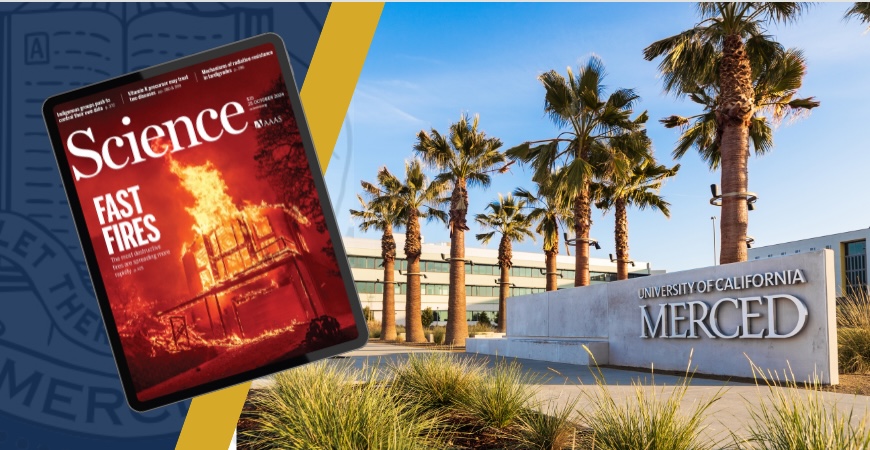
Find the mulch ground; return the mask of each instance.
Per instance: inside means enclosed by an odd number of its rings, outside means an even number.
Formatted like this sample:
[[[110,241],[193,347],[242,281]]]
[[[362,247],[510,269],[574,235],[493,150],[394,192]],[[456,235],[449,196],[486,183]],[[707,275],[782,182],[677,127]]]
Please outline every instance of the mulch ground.
[[[864,374],[839,374],[839,385],[833,386],[826,386],[822,387],[822,390],[840,393],[866,396],[870,396],[870,375]]]

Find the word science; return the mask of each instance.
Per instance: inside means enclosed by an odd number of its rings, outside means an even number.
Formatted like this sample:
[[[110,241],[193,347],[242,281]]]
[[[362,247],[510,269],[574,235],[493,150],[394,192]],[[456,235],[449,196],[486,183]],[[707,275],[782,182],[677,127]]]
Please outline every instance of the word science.
[[[764,295],[754,295],[751,290],[762,288],[802,284],[808,282],[802,270],[796,269],[751,274],[733,277],[702,280],[640,288],[637,295],[641,300],[720,292],[734,292],[733,297],[724,297],[710,304],[698,300],[661,303],[654,305],[641,305],[641,338],[697,339],[703,337],[714,339],[783,339],[795,336],[802,330],[807,321],[808,309],[801,299],[787,293],[775,293]]]

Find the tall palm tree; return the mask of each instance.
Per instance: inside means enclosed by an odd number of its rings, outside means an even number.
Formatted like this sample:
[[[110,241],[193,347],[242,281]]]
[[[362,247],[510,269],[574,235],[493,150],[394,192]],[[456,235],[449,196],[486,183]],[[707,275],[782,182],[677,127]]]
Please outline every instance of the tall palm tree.
[[[671,168],[657,164],[653,158],[647,158],[636,162],[627,174],[614,174],[609,180],[596,184],[593,190],[597,199],[596,204],[598,208],[606,211],[611,209],[615,210],[615,226],[614,231],[617,265],[617,280],[624,280],[628,278],[629,247],[628,242],[628,228],[627,207],[633,206],[641,210],[649,208],[661,211],[666,217],[670,217],[669,204],[658,193],[666,179],[675,176],[680,166],[676,165]]]
[[[381,340],[388,341],[396,341],[395,286],[395,273],[396,245],[393,233],[393,229],[402,225],[402,219],[397,199],[397,185],[387,186],[361,181],[363,189],[373,201],[368,203],[361,196],[357,196],[361,206],[360,210],[350,210],[351,216],[360,222],[358,227],[364,232],[372,229],[382,232],[381,243],[381,255],[383,260],[384,278],[384,285],[382,297],[382,325]]]
[[[542,238],[545,257],[546,277],[546,291],[554,291],[558,289],[557,256],[559,252],[559,238],[560,228],[573,231],[573,219],[571,207],[571,199],[563,195],[560,197],[552,185],[553,177],[550,176],[541,181],[536,181],[536,192],[533,193],[521,187],[514,190],[513,195],[526,201],[529,210],[527,215],[532,222],[537,224],[535,230]]]
[[[404,251],[407,262],[406,287],[406,341],[411,342],[425,342],[425,337],[423,331],[421,315],[421,301],[420,258],[422,250],[422,241],[420,229],[420,219],[446,221],[447,215],[437,207],[446,201],[442,196],[444,192],[445,183],[436,181],[430,182],[422,170],[422,166],[420,160],[413,160],[405,163],[405,178],[402,182],[384,166],[378,173],[378,183],[387,188],[379,192],[384,194],[371,201],[379,207],[395,208],[406,229]]]
[[[574,223],[577,239],[575,273],[575,286],[584,286],[590,284],[589,267],[589,234],[591,227],[591,207],[590,186],[594,173],[591,161],[593,154],[608,149],[604,144],[615,134],[641,129],[648,118],[645,112],[632,120],[632,107],[640,98],[632,89],[617,89],[607,97],[604,86],[605,70],[601,60],[593,55],[576,75],[568,67],[567,78],[551,70],[538,77],[545,89],[545,111],[556,125],[564,130],[556,138],[527,142],[508,150],[506,154],[512,158],[531,165],[534,170],[533,180],[539,181],[545,178],[559,167],[564,167],[555,183],[557,190],[573,197]]]
[[[484,228],[494,230],[487,233],[476,234],[476,238],[484,244],[488,243],[497,233],[501,235],[498,251],[498,258],[500,270],[500,282],[497,332],[506,332],[506,300],[509,295],[510,283],[509,278],[512,265],[512,241],[522,242],[526,237],[535,237],[530,229],[532,223],[530,219],[523,211],[526,206],[525,200],[518,200],[509,194],[506,198],[499,194],[498,200],[492,202],[486,207],[490,212],[486,214],[477,214],[474,220]]]
[[[855,2],[851,8],[845,13],[845,18],[855,17],[862,23],[870,24],[870,2]],[[868,27],[868,31],[870,31],[870,27]]]
[[[757,108],[749,126],[749,140],[757,156],[762,156],[773,148],[773,127],[788,117],[800,117],[821,104],[812,97],[804,98],[795,98],[806,71],[806,63],[802,52],[796,49],[788,49],[761,70],[753,74],[754,102]],[[698,86],[689,96],[692,101],[702,106],[705,110],[696,116],[686,117],[675,115],[659,120],[668,128],[681,128],[682,133],[673,152],[673,157],[680,160],[690,148],[695,148],[703,160],[708,163],[711,170],[717,170],[721,163],[721,135],[717,120],[719,97],[718,84],[704,87]]]
[[[644,50],[644,58],[650,61],[662,56],[659,68],[663,76],[666,91],[680,95],[697,96],[700,88],[716,87],[715,106],[716,133],[721,156],[721,186],[725,195],[722,202],[721,234],[722,238],[720,263],[745,261],[747,257],[745,241],[748,227],[747,198],[744,193],[748,190],[748,163],[750,132],[754,115],[762,105],[756,103],[754,75],[765,71],[767,67],[782,59],[783,47],[765,34],[767,23],[787,23],[796,20],[807,7],[807,3],[793,2],[710,2],[697,4],[702,21],[689,30],[653,43]]]
[[[465,247],[464,234],[467,229],[468,187],[487,187],[491,182],[491,174],[495,172],[505,172],[508,167],[504,154],[499,151],[503,143],[497,138],[489,137],[482,131],[478,131],[479,116],[475,116],[470,122],[467,115],[463,114],[459,121],[450,126],[448,135],[443,135],[433,128],[430,133],[419,131],[414,150],[427,164],[441,171],[436,177],[435,181],[446,183],[452,187],[450,201],[449,226],[451,242],[450,259],[450,280],[448,304],[448,317],[445,342],[457,346],[464,346],[468,333],[466,314],[465,281]]]

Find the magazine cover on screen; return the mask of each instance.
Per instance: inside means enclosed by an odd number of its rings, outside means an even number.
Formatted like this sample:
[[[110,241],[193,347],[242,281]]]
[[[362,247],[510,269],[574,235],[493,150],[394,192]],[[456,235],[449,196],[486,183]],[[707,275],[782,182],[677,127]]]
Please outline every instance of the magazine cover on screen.
[[[117,330],[138,400],[143,402],[208,382],[235,375],[357,338],[357,329],[292,109],[274,46],[266,44],[57,106],[53,110]]]

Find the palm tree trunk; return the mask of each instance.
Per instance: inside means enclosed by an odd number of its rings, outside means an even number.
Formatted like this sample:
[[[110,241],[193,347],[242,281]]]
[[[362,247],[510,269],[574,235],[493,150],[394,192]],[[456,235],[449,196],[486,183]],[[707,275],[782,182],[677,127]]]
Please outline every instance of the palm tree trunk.
[[[749,125],[754,111],[751,69],[743,41],[739,35],[730,35],[725,38],[720,69],[721,99],[721,106],[717,115],[718,125],[722,131],[721,146],[722,169],[721,180],[723,194],[746,192],[748,187]],[[748,209],[745,197],[731,196],[724,196],[722,203],[720,264],[747,261],[746,239],[748,226]]]
[[[395,282],[394,272],[396,251],[396,247],[391,228],[387,228],[382,237],[382,253],[384,269],[384,278],[382,316],[382,325],[381,340],[388,341],[396,340],[395,290]]]
[[[413,208],[409,214],[406,231],[405,253],[408,261],[406,307],[406,342],[425,342],[425,337],[423,333],[421,313],[421,286],[420,265],[421,245],[419,215]]]
[[[449,281],[448,318],[445,336],[445,343],[459,347],[465,346],[465,341],[468,336],[468,327],[466,315],[466,308],[464,246],[464,232],[468,229],[466,222],[468,199],[465,179],[457,180],[451,199],[450,222],[451,235],[450,266]]]
[[[499,247],[500,284],[499,295],[499,304],[497,328],[497,332],[503,333],[506,332],[506,300],[509,296],[510,283],[509,280],[512,256],[512,248],[510,239],[503,235]]]
[[[628,262],[629,256],[627,211],[625,199],[616,199],[614,203],[615,215],[615,228],[614,233],[616,246],[617,268],[617,280],[624,280],[628,279]]]
[[[546,282],[546,291],[554,291],[558,289],[557,265],[558,245],[558,240],[557,238],[553,250],[545,250]]]
[[[580,191],[575,200],[575,222],[576,236],[575,259],[575,286],[588,286],[590,282],[589,266],[590,250],[588,239],[590,234],[591,224],[591,214],[589,190],[589,181],[583,181]]]

